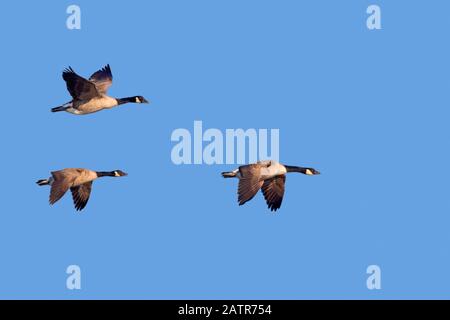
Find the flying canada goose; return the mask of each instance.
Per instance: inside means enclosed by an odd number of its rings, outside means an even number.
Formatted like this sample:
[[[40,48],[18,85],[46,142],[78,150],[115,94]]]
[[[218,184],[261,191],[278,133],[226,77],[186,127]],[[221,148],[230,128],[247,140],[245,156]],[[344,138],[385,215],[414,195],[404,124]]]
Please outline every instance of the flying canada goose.
[[[69,102],[61,106],[50,109],[53,112],[65,111],[77,115],[81,115],[88,114],[100,111],[104,109],[108,109],[127,103],[149,103],[143,96],[136,96],[116,99],[107,95],[107,90],[112,84],[112,73],[109,65],[107,65],[102,69],[96,71],[88,80],[76,74],[71,67],[63,71],[62,76],[66,83],[69,92],[73,99]]]
[[[51,205],[61,199],[68,190],[70,188],[72,195],[74,204],[77,211],[81,211],[86,205],[89,199],[93,181],[98,178],[107,176],[116,177],[126,176],[127,174],[121,170],[117,170],[109,172],[94,171],[86,169],[74,168],[68,168],[62,170],[51,172],[52,176],[47,179],[41,179],[36,182],[39,186],[50,185],[51,187],[49,201]]]
[[[285,188],[286,173],[291,172],[297,172],[309,175],[316,175],[320,174],[318,171],[312,168],[308,168],[284,165],[272,160],[267,160],[263,161],[260,161],[255,164],[241,166],[236,170],[229,172],[223,172],[222,175],[225,178],[239,178],[238,193],[238,199],[239,205],[242,205],[253,198],[260,189],[261,189],[269,209],[275,211],[280,208],[283,199]]]

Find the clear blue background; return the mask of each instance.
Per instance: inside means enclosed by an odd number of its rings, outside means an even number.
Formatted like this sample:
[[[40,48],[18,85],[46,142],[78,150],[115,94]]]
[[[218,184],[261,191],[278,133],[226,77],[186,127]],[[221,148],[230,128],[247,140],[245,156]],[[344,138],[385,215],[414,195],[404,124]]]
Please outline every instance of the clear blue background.
[[[450,298],[449,133],[449,50],[448,39],[450,2],[446,1],[206,1],[128,1],[124,5],[107,1],[75,1],[82,9],[82,31],[66,29],[66,9],[73,1],[3,2],[0,13],[1,53],[1,129],[0,298],[236,298],[365,298]],[[322,171],[322,176],[289,175],[283,207],[275,215],[268,211],[261,195],[240,208],[236,202],[237,181],[221,179],[220,172],[236,166],[173,165],[170,158],[172,131],[177,128],[192,129],[194,120],[202,120],[205,128],[280,128],[280,161],[293,165],[310,165]],[[110,62],[115,79],[109,93],[114,96],[143,95],[153,102],[149,105],[127,105],[117,109],[81,117],[65,113],[51,114],[48,109],[70,100],[60,73],[69,64],[84,77]],[[69,193],[52,208],[47,204],[49,189],[37,187],[35,181],[65,167],[83,167],[99,170],[121,169],[130,173],[123,179],[103,179],[95,182],[91,200],[82,214],[76,213]],[[382,7],[382,31],[369,31],[366,27],[366,8],[374,3]],[[66,269],[69,264],[78,264],[82,271],[82,291],[66,290]],[[366,268],[373,263],[382,268],[382,291],[366,289]]]

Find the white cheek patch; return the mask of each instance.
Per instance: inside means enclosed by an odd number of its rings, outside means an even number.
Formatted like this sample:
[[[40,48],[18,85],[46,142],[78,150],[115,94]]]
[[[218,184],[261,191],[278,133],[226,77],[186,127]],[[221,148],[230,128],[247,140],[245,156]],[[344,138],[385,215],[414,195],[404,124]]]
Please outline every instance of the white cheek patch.
[[[313,172],[309,169],[307,169],[306,172],[307,175],[313,175]]]
[[[140,101],[138,97],[134,98],[136,99],[136,103],[140,103]]]
[[[119,177],[120,176],[118,172],[116,172],[114,173],[116,177]]]

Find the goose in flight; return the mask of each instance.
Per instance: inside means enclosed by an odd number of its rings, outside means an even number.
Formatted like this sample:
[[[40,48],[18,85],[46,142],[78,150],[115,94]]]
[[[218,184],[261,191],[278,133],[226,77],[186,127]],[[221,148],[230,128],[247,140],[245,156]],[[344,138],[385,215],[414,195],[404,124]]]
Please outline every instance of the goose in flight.
[[[238,199],[239,205],[243,205],[254,197],[259,190],[261,189],[269,209],[275,211],[280,208],[283,199],[285,188],[286,173],[291,172],[298,172],[307,175],[316,175],[320,174],[318,171],[312,168],[307,168],[295,166],[287,166],[271,160],[266,160],[252,164],[241,166],[236,170],[229,172],[223,172],[222,175],[225,178],[239,178],[238,193]]]
[[[98,178],[107,176],[114,177],[120,177],[128,175],[121,170],[117,170],[109,172],[94,171],[86,169],[74,168],[68,168],[62,170],[51,172],[51,178],[38,180],[36,183],[41,186],[50,185],[51,187],[49,201],[51,205],[52,205],[64,196],[64,195],[70,188],[72,195],[74,204],[76,211],[81,211],[86,205],[90,196],[93,181]]]
[[[127,103],[149,103],[143,96],[137,96],[122,98],[114,98],[107,95],[107,90],[112,84],[112,80],[113,78],[109,64],[103,68],[95,72],[88,80],[80,76],[70,67],[62,72],[62,76],[66,83],[69,92],[73,99],[69,102],[57,107],[51,109],[52,112],[56,112],[65,111],[77,115],[84,115],[100,111],[104,109],[108,109]]]

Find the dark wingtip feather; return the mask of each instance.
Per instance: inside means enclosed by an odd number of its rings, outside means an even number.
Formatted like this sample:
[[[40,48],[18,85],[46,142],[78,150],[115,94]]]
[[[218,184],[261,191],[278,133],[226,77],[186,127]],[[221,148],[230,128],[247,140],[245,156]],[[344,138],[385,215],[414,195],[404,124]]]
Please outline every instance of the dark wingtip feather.
[[[63,79],[66,80],[67,80],[67,78],[76,73],[74,71],[69,65],[69,67],[63,70],[62,75]]]
[[[75,73],[71,66],[69,66],[69,67],[64,69],[63,72],[64,73]]]
[[[269,205],[268,206],[268,207],[271,211],[276,212],[281,206],[281,202],[275,202],[277,203],[272,203]]]
[[[107,64],[105,68],[104,68],[107,73],[108,73],[112,80],[112,72],[110,66],[110,64]]]

